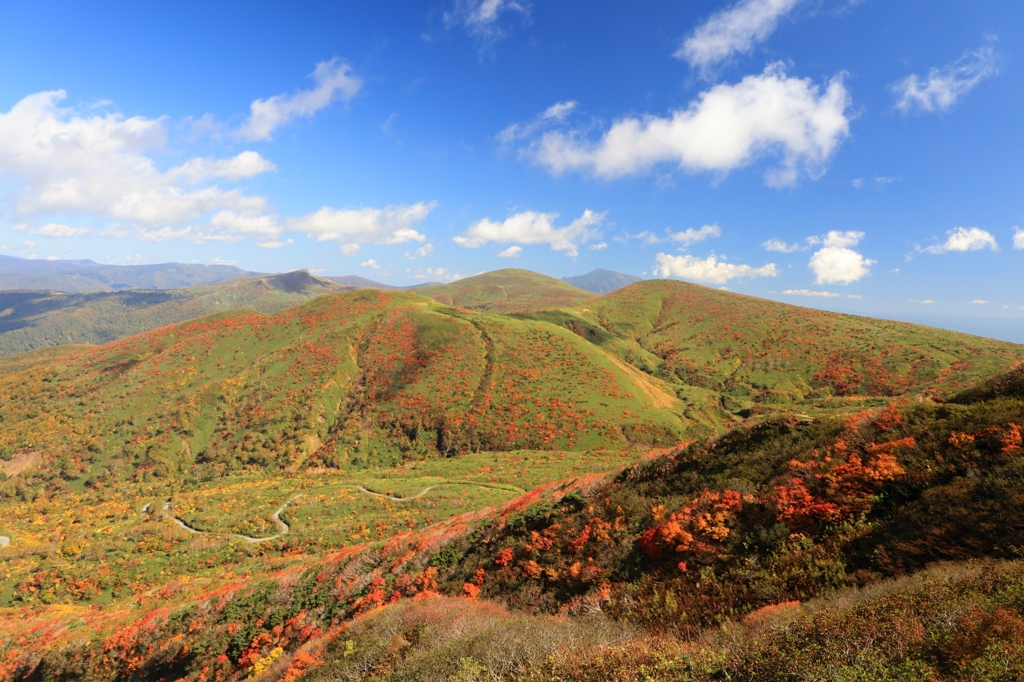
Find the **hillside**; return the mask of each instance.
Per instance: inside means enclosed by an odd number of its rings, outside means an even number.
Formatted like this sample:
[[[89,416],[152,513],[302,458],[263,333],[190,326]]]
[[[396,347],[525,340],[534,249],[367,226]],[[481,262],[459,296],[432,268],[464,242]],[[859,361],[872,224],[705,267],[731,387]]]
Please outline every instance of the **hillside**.
[[[526,270],[514,269],[505,269],[478,275],[447,284],[419,286],[414,289],[415,293],[433,298],[445,304],[466,309],[508,314],[579,305],[594,298],[595,294],[577,288],[559,280]]]
[[[642,281],[640,277],[597,268],[583,275],[562,278],[565,282],[579,288],[600,294],[607,294],[636,282]]]
[[[310,275],[305,270],[286,274],[239,278],[220,283],[165,291],[138,290],[81,294],[64,294],[52,292],[0,292],[0,356],[61,344],[102,344],[169,324],[221,311],[242,308],[271,313],[308,301],[317,296],[346,289]]]
[[[58,260],[24,259],[0,254],[0,291],[26,290],[35,291],[53,291],[73,293],[111,291],[127,289],[172,289],[213,283],[256,274],[228,265],[212,265],[171,263],[131,266],[102,265],[89,260]]]
[[[745,417],[808,404],[823,408],[866,401],[875,404],[893,396],[949,392],[995,372],[1019,357],[1022,346],[929,327],[821,311],[756,298],[673,280],[649,280],[634,284],[570,310],[536,313],[530,317],[564,326],[651,375],[679,388],[698,387],[717,395],[726,411]]]
[[[217,550],[213,537],[196,536],[110,499],[105,514],[47,514],[51,525],[83,524],[76,537],[94,537],[111,523],[119,529],[101,542],[112,573],[85,581],[60,566],[71,556],[80,564],[98,561],[71,536],[58,541],[55,561],[17,590],[22,617],[5,619],[3,671],[13,678],[54,679],[58,670],[82,679],[152,679],[423,680],[634,680],[639,669],[649,680],[1011,680],[1024,672],[1024,564],[1015,558],[1024,538],[1020,528],[1024,366],[973,390],[964,391],[944,404],[902,401],[881,409],[819,419],[771,419],[695,445],[671,449],[611,475],[578,475],[493,506],[421,525],[417,499],[381,505],[412,522],[385,542],[370,542],[314,557],[283,539],[256,549]],[[193,555],[194,576],[155,588],[115,580],[123,565],[136,572],[175,549]],[[136,608],[45,607],[41,604],[86,603],[110,589],[132,595]],[[259,576],[216,573],[211,566],[248,566],[246,554],[266,564]],[[127,553],[117,545],[123,535],[144,547]],[[306,488],[326,509],[331,496]],[[15,522],[29,528],[31,515],[18,510]],[[220,500],[242,500],[222,490]],[[937,560],[957,562],[922,568]]]

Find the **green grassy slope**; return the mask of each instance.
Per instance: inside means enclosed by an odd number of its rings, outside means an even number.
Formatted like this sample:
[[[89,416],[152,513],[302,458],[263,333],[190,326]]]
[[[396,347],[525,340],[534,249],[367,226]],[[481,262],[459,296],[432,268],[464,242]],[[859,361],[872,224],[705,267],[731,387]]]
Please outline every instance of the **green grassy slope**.
[[[750,415],[786,408],[816,406],[826,409],[845,404],[881,404],[890,397],[918,393],[947,393],[1000,370],[1021,356],[1022,346],[917,325],[825,312],[726,292],[677,281],[642,281],[568,311],[540,313],[533,316],[565,327],[640,368],[678,387],[682,399],[693,386],[712,392],[729,412]]]
[[[139,290],[82,294],[63,294],[51,292],[0,292],[0,355],[65,344],[102,344],[169,324],[225,310],[244,308],[271,313],[305,302],[317,296],[347,289],[310,275],[305,270],[279,275],[240,278],[221,283],[164,291]]]
[[[474,310],[482,310],[506,314],[579,305],[596,297],[593,293],[575,287],[565,282],[536,273],[519,269],[504,269],[474,276],[448,284],[417,287],[415,292],[452,306]]]
[[[369,466],[475,450],[621,448],[637,445],[679,442],[688,432],[710,433],[714,416],[689,417],[658,384],[562,328],[540,322],[459,311],[412,294],[365,290],[326,297],[272,316],[243,311],[229,312],[164,328],[88,350],[57,364],[40,364],[0,377],[0,446],[17,452],[42,451],[39,477],[80,483],[179,474],[195,469],[211,476],[253,467],[286,470],[301,466]]]

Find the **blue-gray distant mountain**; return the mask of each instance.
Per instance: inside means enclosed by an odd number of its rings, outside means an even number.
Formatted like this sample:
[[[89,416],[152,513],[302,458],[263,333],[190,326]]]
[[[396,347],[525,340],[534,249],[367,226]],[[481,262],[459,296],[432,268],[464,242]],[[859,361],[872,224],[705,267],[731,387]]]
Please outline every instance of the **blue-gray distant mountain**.
[[[130,289],[173,289],[214,283],[258,274],[228,265],[214,265],[171,263],[123,266],[100,264],[90,260],[57,260],[25,259],[0,254],[0,290],[57,291],[71,293],[114,291]]]
[[[322,278],[342,285],[360,288],[383,289],[392,289],[392,286],[378,282],[356,275],[348,275],[346,276],[340,276],[322,277]]]
[[[602,294],[606,294],[641,280],[642,278],[622,273],[597,268],[581,276],[564,277],[563,281],[582,289]]]

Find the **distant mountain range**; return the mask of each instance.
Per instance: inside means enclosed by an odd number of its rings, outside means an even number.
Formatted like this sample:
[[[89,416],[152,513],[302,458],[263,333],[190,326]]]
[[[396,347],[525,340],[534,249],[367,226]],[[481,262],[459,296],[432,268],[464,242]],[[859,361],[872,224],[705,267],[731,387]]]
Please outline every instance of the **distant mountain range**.
[[[171,263],[131,266],[103,265],[90,260],[55,260],[25,259],[0,254],[0,290],[60,291],[70,293],[113,291],[132,289],[173,289],[213,283],[257,274],[228,265],[214,265]]]
[[[598,268],[583,275],[566,277],[562,280],[581,289],[601,294],[606,294],[641,280],[639,277]]]
[[[303,270],[291,273],[239,278],[224,282],[171,290],[68,293],[41,291],[0,291],[0,356],[47,347],[69,344],[102,344],[170,324],[222,311],[244,308],[264,313],[272,313],[304,303],[323,294],[349,291],[355,288],[320,279]]]

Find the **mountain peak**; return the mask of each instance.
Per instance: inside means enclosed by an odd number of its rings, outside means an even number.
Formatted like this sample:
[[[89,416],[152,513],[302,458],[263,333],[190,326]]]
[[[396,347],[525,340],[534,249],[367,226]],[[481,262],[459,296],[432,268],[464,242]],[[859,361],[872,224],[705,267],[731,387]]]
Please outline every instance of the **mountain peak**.
[[[599,268],[594,269],[583,275],[562,278],[564,281],[576,287],[603,295],[642,280],[635,276]]]

